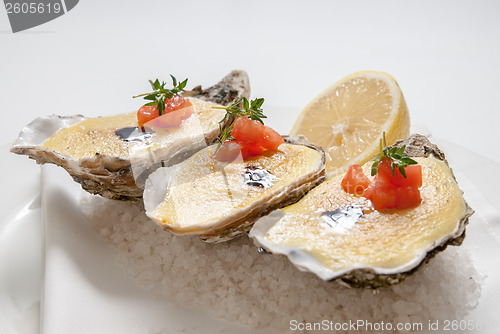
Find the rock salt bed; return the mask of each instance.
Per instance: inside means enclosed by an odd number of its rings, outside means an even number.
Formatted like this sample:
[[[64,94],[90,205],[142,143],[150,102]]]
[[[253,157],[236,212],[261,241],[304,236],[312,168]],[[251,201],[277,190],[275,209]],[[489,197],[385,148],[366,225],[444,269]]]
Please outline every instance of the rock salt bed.
[[[310,273],[300,272],[283,257],[259,254],[252,241],[243,237],[223,244],[205,244],[195,236],[176,236],[164,231],[146,217],[142,205],[108,200],[100,197],[82,194],[81,209],[99,233],[112,247],[117,261],[128,275],[133,276],[141,287],[166,296],[187,308],[202,309],[216,317],[244,324],[253,328],[270,327],[285,332],[290,331],[290,320],[313,323],[326,320],[338,323],[360,320],[372,322],[410,323],[421,322],[426,326],[429,321],[452,319],[464,319],[468,311],[478,305],[483,277],[477,272],[466,250],[462,247],[449,247],[401,284],[375,291],[346,288],[334,282],[325,282]]]

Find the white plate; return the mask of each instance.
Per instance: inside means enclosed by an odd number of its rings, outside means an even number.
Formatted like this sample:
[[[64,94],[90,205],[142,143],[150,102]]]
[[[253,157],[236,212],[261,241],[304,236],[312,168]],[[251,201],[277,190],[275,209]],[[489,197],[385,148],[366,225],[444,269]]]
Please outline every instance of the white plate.
[[[0,157],[3,178],[0,190],[2,204],[0,210],[0,333],[36,333],[38,328],[40,305],[40,290],[42,273],[43,243],[44,239],[39,196],[40,192],[40,168],[33,161],[29,161],[26,157],[16,156],[9,152],[10,145],[5,144],[0,146]]]
[[[40,286],[43,282],[41,271],[43,261],[41,253],[44,238],[39,203],[36,198],[39,191],[39,167],[24,157],[16,157],[6,152],[9,146],[3,145],[2,161],[9,161],[8,172],[17,177],[8,178],[2,192],[2,200],[8,205],[2,207],[5,219],[0,226],[0,268],[9,268],[0,272],[0,327],[8,333],[37,333],[40,322],[37,317]],[[500,198],[496,189],[500,189],[500,178],[496,177],[500,171],[500,165],[439,138],[430,138],[445,151],[461,187],[466,193],[467,199],[476,211],[467,229],[467,237],[462,247],[468,248],[478,269],[487,275],[479,305],[464,319],[449,319],[454,320],[474,320],[481,324],[481,329],[473,333],[490,333],[500,329],[496,316],[500,303],[500,262],[497,256],[500,252],[500,214],[493,208],[499,206]],[[78,260],[79,256],[67,257],[61,250],[63,245],[52,245],[49,237],[47,247],[52,259],[57,259],[58,265],[69,266],[68,275],[62,278],[47,277],[45,287],[55,286],[47,283],[59,280],[57,284],[68,284],[68,289],[77,281],[80,286],[85,286],[89,280],[101,280],[110,289],[109,293],[124,293],[117,304],[108,300],[107,310],[118,308],[107,316],[107,329],[117,329],[113,322],[114,316],[121,320],[121,327],[128,323],[151,323],[153,328],[165,328],[165,323],[174,331],[189,333],[226,332],[255,333],[255,331],[209,317],[202,312],[194,312],[179,308],[160,297],[156,298],[135,286],[131,279],[111,274],[104,277],[98,274],[82,273],[72,261]],[[49,186],[44,201],[52,211],[51,218],[74,216],[77,221],[82,219],[71,204],[76,203],[78,186],[74,185],[67,190],[57,190],[57,185]],[[78,232],[86,241],[91,240],[91,244],[80,244],[81,250],[105,259],[105,266],[96,270],[105,270],[106,266],[115,266],[110,251],[99,239],[88,224],[79,224]],[[162,307],[161,312],[143,317],[123,319],[122,314],[139,305],[146,308]],[[48,309],[57,313],[72,305],[51,305]],[[67,225],[62,218],[60,222],[61,233],[77,233],[66,229]],[[103,296],[92,296],[86,301],[74,301],[81,304],[92,303]],[[84,315],[92,316],[94,310],[89,309],[78,311]],[[46,333],[53,332],[44,323]],[[76,240],[67,240],[75,247]],[[47,272],[51,274],[50,263]],[[65,319],[70,325],[72,319]]]

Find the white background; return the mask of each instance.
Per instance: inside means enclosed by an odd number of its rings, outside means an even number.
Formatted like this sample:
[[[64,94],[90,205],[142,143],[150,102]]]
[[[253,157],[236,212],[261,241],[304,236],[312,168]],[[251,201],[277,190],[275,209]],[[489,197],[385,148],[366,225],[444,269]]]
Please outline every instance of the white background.
[[[0,108],[3,121],[0,143],[11,143],[23,126],[39,115],[50,114],[82,114],[90,116],[108,115],[131,111],[143,102],[130,97],[149,89],[147,79],[168,79],[170,73],[180,78],[188,77],[190,85],[214,83],[232,69],[245,69],[250,75],[253,97],[265,97],[267,106],[291,107],[289,118],[274,118],[270,114],[268,123],[284,134],[289,131],[299,110],[325,88],[352,72],[369,69],[388,72],[396,78],[407,100],[413,124],[425,124],[431,133],[500,162],[500,110],[498,99],[500,88],[500,1],[494,1],[240,1],[112,1],[82,0],[75,8],[63,16],[41,26],[15,34],[11,33],[5,9],[0,8]]]

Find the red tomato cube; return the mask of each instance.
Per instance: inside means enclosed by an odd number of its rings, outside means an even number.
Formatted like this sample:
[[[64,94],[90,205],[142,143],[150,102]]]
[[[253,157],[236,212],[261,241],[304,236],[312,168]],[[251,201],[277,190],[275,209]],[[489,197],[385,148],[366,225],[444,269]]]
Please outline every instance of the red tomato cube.
[[[139,126],[143,126],[146,123],[159,116],[159,112],[156,106],[148,106],[144,105],[139,108],[139,109],[137,113],[138,122]]]
[[[194,110],[192,106],[178,109],[164,114],[156,118],[150,123],[153,128],[169,128],[176,127],[181,125],[182,121],[188,118],[193,114]]]
[[[366,190],[363,196],[370,200],[375,210],[379,211],[389,209],[393,209],[397,208],[398,201],[397,188],[390,184],[384,182],[379,179],[371,184]]]
[[[264,127],[263,136],[263,140],[260,144],[265,148],[269,150],[273,150],[273,151],[277,150],[280,145],[284,143],[284,140],[280,134],[273,129],[267,126]]]
[[[386,157],[381,160],[378,166],[378,175],[394,185],[403,187],[408,186],[417,187],[417,188],[422,186],[422,170],[420,165],[410,165],[405,167],[406,178],[401,174],[398,168],[394,169],[394,176],[392,172],[391,159]]]
[[[257,144],[249,144],[242,143],[240,146],[243,158],[244,159],[246,159],[250,157],[255,156],[261,155],[264,151],[265,149],[261,146]]]
[[[400,187],[402,188],[397,188],[398,204],[397,208],[401,209],[410,208],[418,206],[421,202],[422,200],[421,198],[419,189],[414,187]]]
[[[258,121],[249,119],[249,118],[243,116],[237,118],[231,131],[232,137],[237,141],[242,143],[257,142],[261,140],[264,136],[264,125]]]
[[[421,165],[410,165],[405,168],[405,172],[407,177],[403,183],[404,186],[414,187],[418,188],[422,187],[422,169]]]
[[[174,110],[175,110],[192,106],[191,102],[189,100],[182,97],[178,95],[173,95],[173,97],[165,101],[165,113],[168,113]]]
[[[349,193],[354,194],[359,196],[364,194],[365,191],[371,183],[367,176],[364,173],[360,165],[351,165],[348,170],[346,174],[342,180],[341,185],[344,190]]]
[[[188,118],[192,114],[194,110],[190,101],[182,97],[175,95],[170,99],[165,100],[165,107],[164,111],[161,116],[164,116],[176,110],[186,109],[175,116],[171,116],[166,118],[162,121],[163,125],[157,125],[163,127],[171,127],[178,126],[182,120]],[[144,105],[137,111],[137,117],[139,126],[142,126],[146,123],[150,121],[159,117],[159,111],[156,106],[148,106]]]

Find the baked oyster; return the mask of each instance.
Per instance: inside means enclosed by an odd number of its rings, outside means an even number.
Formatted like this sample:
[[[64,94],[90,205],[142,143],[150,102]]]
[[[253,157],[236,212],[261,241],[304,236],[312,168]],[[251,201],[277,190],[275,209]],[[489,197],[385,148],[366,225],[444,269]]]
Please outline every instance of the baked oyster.
[[[298,201],[305,193],[325,179],[325,157],[323,149],[306,141],[304,137],[284,137],[284,143],[280,145],[277,151],[267,151],[263,154],[246,159],[238,158],[231,162],[217,160],[215,153],[217,145],[210,146],[198,152],[188,159],[177,165],[158,169],[147,180],[144,193],[144,204],[147,215],[161,227],[178,235],[199,235],[202,240],[210,243],[230,240],[248,231],[256,219],[274,210]]]
[[[37,118],[24,128],[11,148],[11,152],[26,155],[41,164],[52,163],[64,168],[86,191],[112,199],[138,201],[142,198],[144,183],[148,175],[160,166],[167,166],[180,162],[199,150],[215,142],[220,132],[219,122],[223,119],[225,112],[211,107],[229,105],[251,94],[247,72],[235,70],[230,73],[214,86],[204,89],[199,86],[190,91],[184,91],[181,95],[190,101],[193,108],[189,117],[183,120],[179,126],[161,129],[147,126],[138,126],[137,111],[108,117],[86,118],[80,115],[72,116],[62,116],[52,115]],[[231,120],[227,118],[222,127]]]
[[[249,234],[256,244],[271,253],[286,255],[300,270],[312,272],[324,280],[334,280],[351,287],[376,288],[399,283],[438,253],[450,245],[460,245],[465,235],[465,228],[469,218],[474,213],[464,199],[443,152],[422,135],[413,135],[407,139],[398,141],[392,146],[400,148],[404,145],[406,154],[418,162],[422,170],[421,203],[415,207],[399,210],[386,210],[378,211],[373,208],[372,202],[363,197],[345,192],[341,185],[344,175],[338,175],[326,181],[311,191],[297,203],[272,213],[256,222]],[[372,161],[362,166],[365,175],[370,175]]]

